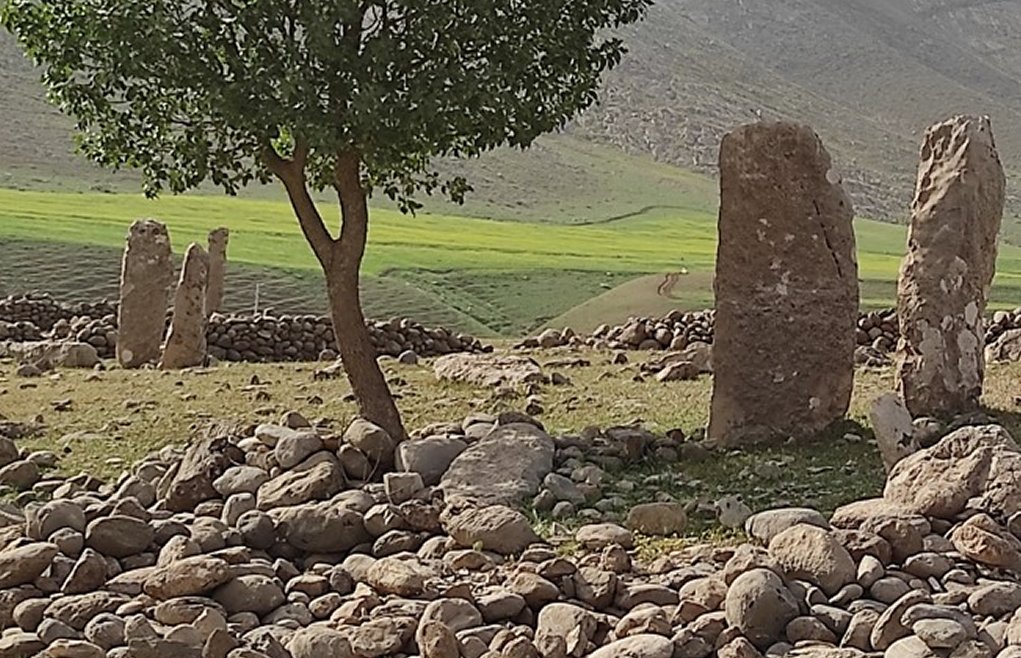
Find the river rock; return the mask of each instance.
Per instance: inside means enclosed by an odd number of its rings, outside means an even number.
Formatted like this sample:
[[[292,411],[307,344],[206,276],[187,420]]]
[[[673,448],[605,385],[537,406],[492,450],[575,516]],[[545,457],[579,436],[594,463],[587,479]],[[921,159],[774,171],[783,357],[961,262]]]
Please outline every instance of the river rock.
[[[455,458],[465,451],[468,447],[465,442],[457,438],[441,437],[431,437],[423,439],[402,442],[397,449],[395,459],[395,466],[397,470],[418,473],[426,486],[434,486],[438,484]]]
[[[732,582],[728,590],[725,601],[726,621],[735,627],[757,647],[763,650],[780,639],[788,623],[798,616],[798,606],[795,598],[776,574],[766,569],[754,569],[746,572]]]
[[[506,555],[520,552],[532,544],[540,541],[525,516],[512,508],[500,505],[492,505],[478,509],[470,509],[460,513],[445,514],[443,520],[443,527],[460,546],[471,548],[480,546],[486,550]]]
[[[773,538],[769,546],[769,552],[790,579],[806,580],[818,586],[827,594],[831,596],[835,594],[845,585],[854,581],[856,576],[856,565],[848,552],[830,532],[812,525],[802,524],[788,529]]]
[[[50,543],[37,542],[18,547],[8,548],[0,552],[0,588],[10,588],[32,582],[47,569],[52,561],[59,553],[58,547]]]

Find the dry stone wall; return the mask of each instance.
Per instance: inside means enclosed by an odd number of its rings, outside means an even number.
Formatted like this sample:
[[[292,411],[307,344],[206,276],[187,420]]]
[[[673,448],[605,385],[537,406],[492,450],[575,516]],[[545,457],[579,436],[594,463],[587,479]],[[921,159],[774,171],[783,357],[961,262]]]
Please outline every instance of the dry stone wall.
[[[209,355],[223,361],[250,362],[311,361],[336,357],[332,323],[329,317],[316,315],[274,316],[238,316],[215,313],[208,320],[206,334]],[[116,304],[107,302],[92,304],[64,304],[47,295],[17,295],[0,300],[0,341],[26,342],[46,339],[86,343],[96,348],[100,358],[112,358],[116,347],[118,330]],[[409,350],[422,358],[460,352],[480,352],[489,349],[477,337],[440,328],[431,328],[406,318],[368,321],[371,341],[380,355],[396,357]],[[15,318],[40,317],[45,323],[41,325]]]

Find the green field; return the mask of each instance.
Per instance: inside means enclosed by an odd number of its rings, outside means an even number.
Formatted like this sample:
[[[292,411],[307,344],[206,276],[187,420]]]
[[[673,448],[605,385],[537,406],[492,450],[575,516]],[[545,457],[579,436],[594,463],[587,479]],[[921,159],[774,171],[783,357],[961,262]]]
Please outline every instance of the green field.
[[[426,321],[442,322],[483,334],[517,335],[560,317],[582,327],[673,307],[703,308],[711,301],[711,276],[715,246],[715,215],[707,211],[654,208],[620,220],[591,224],[542,224],[426,214],[413,217],[377,207],[373,212],[365,266],[367,307],[373,316],[410,315]],[[155,216],[168,224],[176,253],[181,253],[190,241],[203,241],[209,229],[222,225],[231,228],[231,307],[249,307],[256,283],[262,283],[264,298],[291,308],[321,309],[323,296],[317,267],[286,204],[274,201],[202,196],[168,197],[156,200],[125,194],[81,194],[0,190],[0,293],[33,286],[65,294],[113,292],[119,251],[129,223],[137,217]],[[889,306],[905,241],[904,227],[862,220],[856,222],[864,306]],[[1021,306],[1021,249],[1006,244],[1001,251],[993,302],[998,307]],[[687,270],[669,297],[656,299],[656,288],[663,274]],[[336,216],[336,207],[324,203],[321,209],[325,217]],[[86,265],[86,253],[107,266]],[[43,256],[36,250],[44,244],[51,254]],[[277,286],[286,292],[274,296]]]

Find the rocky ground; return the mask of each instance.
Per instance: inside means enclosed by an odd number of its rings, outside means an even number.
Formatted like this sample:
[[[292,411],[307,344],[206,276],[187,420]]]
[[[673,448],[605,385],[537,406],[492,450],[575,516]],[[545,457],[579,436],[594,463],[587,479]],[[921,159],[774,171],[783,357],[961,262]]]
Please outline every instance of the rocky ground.
[[[89,477],[53,478],[39,473],[57,460],[51,452],[21,453],[12,439],[0,440],[6,478],[18,471],[41,501],[4,507],[0,569],[0,656],[288,658],[418,656],[425,658],[612,657],[652,658],[768,655],[1011,656],[1021,653],[1021,586],[1021,522],[1021,450],[1000,426],[964,427],[897,465],[882,497],[842,506],[829,518],[813,509],[721,510],[721,522],[744,528],[750,541],[728,546],[699,545],[642,563],[637,559],[636,537],[677,534],[686,527],[688,507],[676,500],[632,506],[621,523],[592,520],[567,537],[544,541],[514,504],[535,496],[533,505],[581,505],[601,498],[606,475],[599,458],[611,455],[622,461],[664,441],[636,430],[608,430],[591,436],[553,438],[525,414],[479,415],[424,430],[398,446],[380,428],[356,419],[340,434],[323,432],[293,412],[278,424],[218,428],[183,451],[167,449],[146,457],[109,485]]]
[[[671,405],[704,403],[707,379],[658,383],[644,362],[619,363],[614,353],[566,352],[524,368],[521,382],[482,385],[444,382],[439,364],[386,364],[388,375],[426,393],[400,400],[417,432],[400,446],[371,424],[330,420],[349,413],[340,379],[313,379],[313,370],[289,366],[234,366],[176,374],[66,371],[31,380],[13,377],[13,364],[1,365],[0,478],[8,494],[0,516],[0,656],[228,656],[236,658],[328,656],[454,658],[681,657],[781,655],[1013,656],[1021,642],[1021,583],[1019,448],[1000,426],[971,427],[991,418],[964,419],[948,437],[901,463],[885,486],[869,430],[851,425],[818,446],[782,446],[741,455],[720,452],[700,439],[700,415],[660,415]],[[133,454],[131,432],[115,441],[91,438],[105,456],[138,454],[102,480],[76,471],[91,439],[53,440],[53,430],[94,422],[90,407],[104,400],[124,418],[95,434],[173,427],[179,441],[193,424],[191,445]],[[991,369],[990,413],[1013,430],[1012,367]],[[644,424],[613,425],[610,399],[629,395]],[[866,400],[888,380],[886,371],[860,371]],[[247,399],[234,423],[215,422],[226,406]],[[331,401],[327,406],[306,403],[313,390]],[[577,410],[561,410],[573,396]],[[74,399],[53,399],[70,389]]]

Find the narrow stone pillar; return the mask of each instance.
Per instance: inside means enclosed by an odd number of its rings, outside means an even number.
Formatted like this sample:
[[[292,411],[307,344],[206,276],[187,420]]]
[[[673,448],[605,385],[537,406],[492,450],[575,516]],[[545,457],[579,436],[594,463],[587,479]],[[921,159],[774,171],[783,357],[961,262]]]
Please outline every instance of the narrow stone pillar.
[[[117,360],[123,368],[137,368],[145,364],[158,362],[160,348],[165,329],[165,319],[169,288],[173,279],[174,268],[168,231],[165,225],[155,220],[146,219],[134,222],[130,227],[122,260],[118,321]]]
[[[173,315],[163,352],[163,357],[159,367],[166,370],[179,369],[203,365],[206,355],[206,317],[204,311],[209,260],[207,255],[200,245],[192,243],[186,252],[174,300]]]
[[[208,245],[209,267],[205,301],[205,314],[207,318],[222,309],[224,295],[225,277],[227,257],[226,255],[229,237],[229,229],[221,227],[214,230],[208,235]]]
[[[728,446],[741,446],[777,438],[812,436],[843,417],[848,409],[853,385],[853,365],[859,293],[852,204],[831,171],[831,159],[818,136],[808,127],[789,123],[745,125],[724,137],[720,154],[721,200],[715,286],[714,384],[708,436]]]
[[[989,118],[959,116],[928,129],[922,148],[908,242],[908,252],[901,268],[898,290],[898,313],[901,337],[898,351],[897,386],[911,415],[949,417],[978,409],[984,381],[984,314],[994,274],[998,239],[1005,199],[1005,175],[997,153]]]

